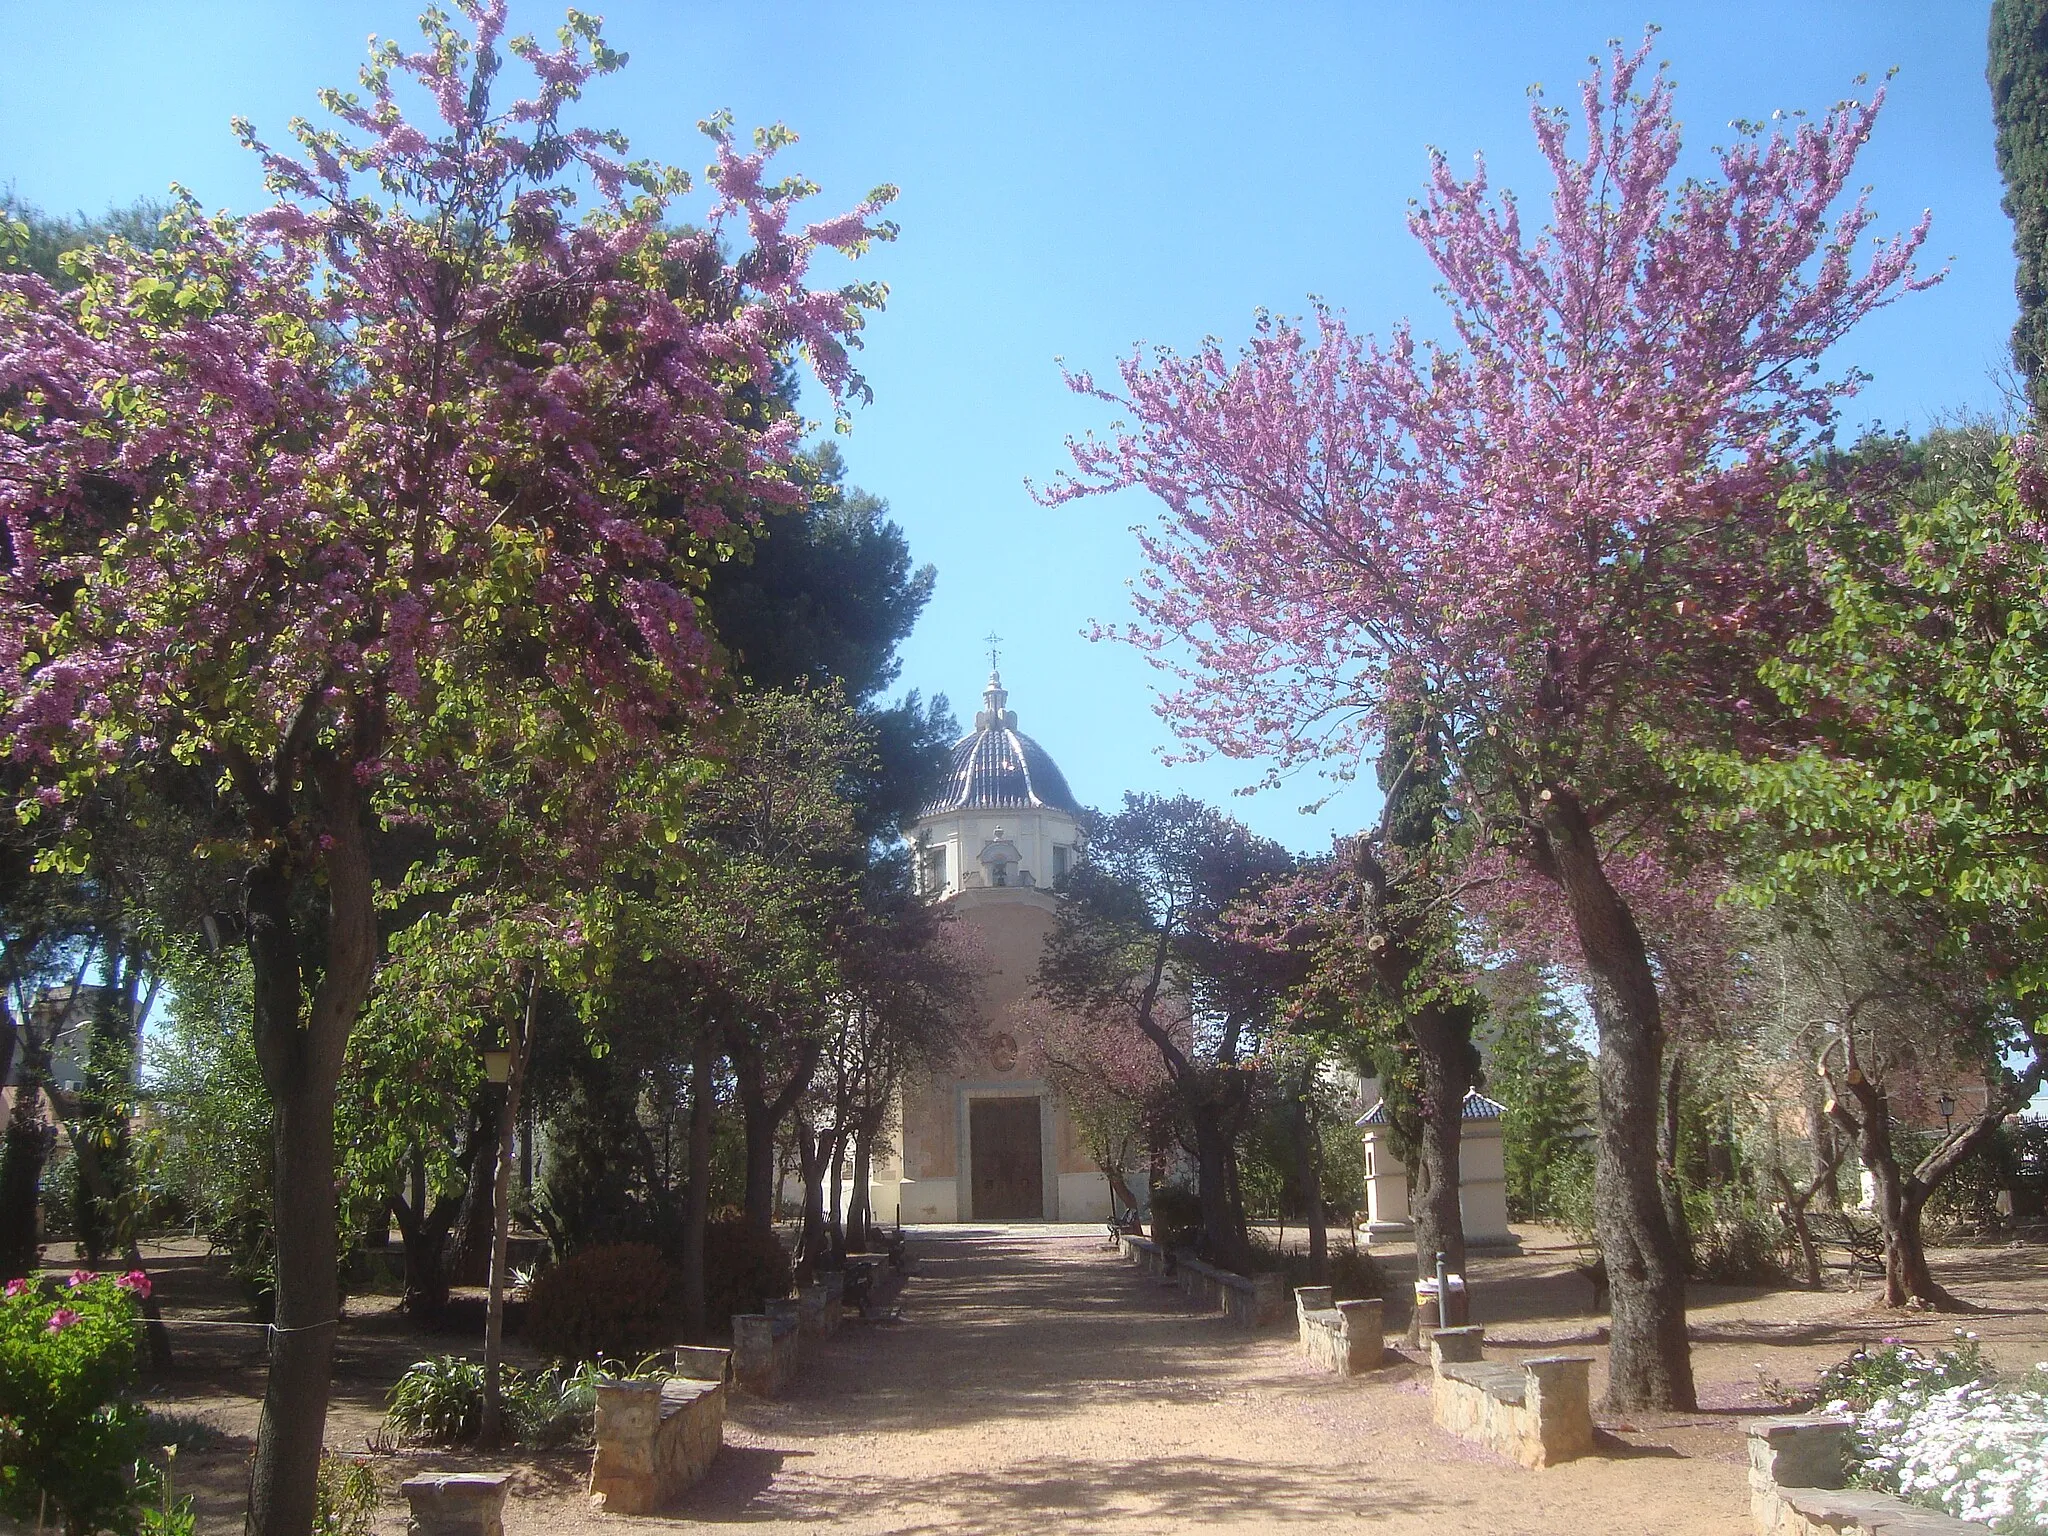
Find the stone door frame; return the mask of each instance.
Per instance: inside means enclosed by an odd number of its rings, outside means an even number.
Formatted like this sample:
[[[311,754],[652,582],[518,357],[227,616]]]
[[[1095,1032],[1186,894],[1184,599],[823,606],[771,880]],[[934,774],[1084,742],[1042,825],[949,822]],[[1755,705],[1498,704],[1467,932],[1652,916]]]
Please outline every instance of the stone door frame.
[[[963,1081],[955,1085],[954,1095],[956,1166],[956,1219],[962,1223],[980,1219],[973,1209],[971,1102],[977,1099],[1014,1098],[1037,1098],[1040,1109],[1040,1132],[1042,1215],[1035,1219],[1051,1222],[1059,1221],[1059,1172],[1052,1097],[1047,1084],[1043,1082],[1008,1080]]]

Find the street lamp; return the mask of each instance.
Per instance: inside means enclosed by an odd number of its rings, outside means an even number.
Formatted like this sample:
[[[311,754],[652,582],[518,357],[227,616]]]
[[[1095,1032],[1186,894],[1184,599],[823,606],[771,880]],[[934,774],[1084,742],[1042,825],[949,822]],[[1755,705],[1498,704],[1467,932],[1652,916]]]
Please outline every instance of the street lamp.
[[[491,1045],[481,1048],[481,1054],[486,1080],[493,1085],[505,1085],[509,1083],[513,1052],[508,1045]]]
[[[1957,1103],[1949,1091],[1943,1089],[1936,1101],[1936,1107],[1943,1120],[1945,1137],[1949,1132],[1951,1120]]]

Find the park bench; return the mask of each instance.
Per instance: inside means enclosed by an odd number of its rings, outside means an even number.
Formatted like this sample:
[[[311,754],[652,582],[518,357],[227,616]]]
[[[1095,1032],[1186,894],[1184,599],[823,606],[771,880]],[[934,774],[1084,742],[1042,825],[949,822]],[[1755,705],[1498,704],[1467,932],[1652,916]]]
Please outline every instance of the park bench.
[[[800,1350],[800,1304],[794,1297],[765,1302],[763,1314],[736,1314],[732,1319],[732,1370],[736,1384],[751,1395],[762,1398],[776,1398],[795,1376]]]
[[[1882,1226],[1874,1221],[1860,1222],[1845,1211],[1809,1211],[1804,1219],[1816,1245],[1841,1251],[1845,1259],[1833,1266],[1844,1269],[1853,1288],[1862,1276],[1882,1276],[1885,1270]]]
[[[1484,1360],[1484,1326],[1439,1329],[1431,1338],[1432,1416],[1439,1426],[1531,1468],[1542,1468],[1589,1453],[1594,1448],[1589,1388],[1590,1356],[1528,1356],[1518,1362]]]
[[[1335,1302],[1331,1286],[1295,1288],[1299,1343],[1303,1356],[1314,1364],[1343,1377],[1378,1369],[1383,1362],[1384,1345],[1381,1301],[1376,1298]]]
[[[1210,1264],[1187,1251],[1173,1252],[1153,1240],[1126,1232],[1119,1237],[1120,1253],[1147,1273],[1175,1279],[1184,1296],[1226,1313],[1239,1324],[1252,1329],[1283,1321],[1287,1308],[1286,1275],[1273,1272],[1246,1277]]]
[[[595,1448],[589,1482],[589,1493],[608,1513],[647,1515],[665,1507],[705,1475],[721,1447],[730,1350],[681,1346],[674,1351],[674,1376],[665,1381],[603,1380],[596,1387]]]
[[[1987,1527],[1914,1505],[1886,1492],[1844,1488],[1844,1447],[1854,1421],[1842,1416],[1813,1415],[1753,1422],[1747,1431],[1752,1520],[1758,1536],[1981,1536]]]

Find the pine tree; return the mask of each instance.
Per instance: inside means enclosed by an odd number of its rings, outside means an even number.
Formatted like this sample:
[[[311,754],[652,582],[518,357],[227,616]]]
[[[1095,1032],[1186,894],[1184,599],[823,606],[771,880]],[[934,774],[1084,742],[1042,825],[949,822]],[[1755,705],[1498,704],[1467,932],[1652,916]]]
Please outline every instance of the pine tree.
[[[1998,166],[2006,186],[2003,207],[2014,224],[2015,284],[2020,313],[2011,338],[2014,362],[2026,380],[2030,401],[2037,416],[2048,410],[2048,0],[1995,0],[1991,14],[1987,74],[1992,96]]]

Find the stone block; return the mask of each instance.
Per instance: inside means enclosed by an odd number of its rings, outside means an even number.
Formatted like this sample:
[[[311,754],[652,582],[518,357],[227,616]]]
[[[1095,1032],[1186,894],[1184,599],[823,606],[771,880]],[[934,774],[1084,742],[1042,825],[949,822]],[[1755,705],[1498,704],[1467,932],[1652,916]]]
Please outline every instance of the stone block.
[[[731,1379],[732,1350],[714,1347],[681,1345],[675,1347],[673,1355],[674,1375],[688,1379],[726,1381]]]
[[[1468,1325],[1461,1327],[1436,1329],[1430,1340],[1432,1367],[1440,1373],[1442,1365],[1447,1362],[1478,1362],[1484,1357],[1484,1325]]]
[[[707,1472],[721,1447],[726,1387],[722,1374],[716,1379],[676,1377],[666,1382],[602,1382],[597,1389],[596,1443],[588,1487],[594,1502],[610,1513],[646,1515],[666,1507]]]
[[[1589,1382],[1591,1356],[1546,1356],[1525,1358],[1520,1364],[1525,1377],[1523,1404],[1533,1418],[1533,1431],[1540,1442],[1541,1458],[1534,1464],[1546,1466],[1592,1453],[1594,1445]]]
[[[409,1533],[413,1536],[503,1536],[503,1513],[511,1477],[510,1473],[468,1474],[434,1474],[411,1478],[400,1486],[410,1505]]]
[[[800,1334],[797,1320],[786,1311],[781,1314],[736,1315],[732,1321],[733,1337],[732,1366],[734,1381],[744,1391],[762,1398],[777,1397],[794,1377],[797,1366]]]
[[[802,1290],[797,1297],[800,1327],[804,1334],[816,1337],[824,1335],[827,1331],[827,1296],[823,1284],[815,1284]]]

